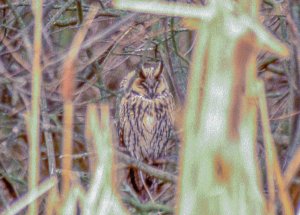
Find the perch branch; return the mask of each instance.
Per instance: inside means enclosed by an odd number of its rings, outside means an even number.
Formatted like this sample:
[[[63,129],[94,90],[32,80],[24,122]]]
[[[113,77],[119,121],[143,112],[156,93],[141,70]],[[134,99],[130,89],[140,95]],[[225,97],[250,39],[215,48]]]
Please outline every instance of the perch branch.
[[[158,169],[144,163],[135,159],[130,157],[130,156],[123,154],[125,153],[118,152],[117,155],[118,158],[123,162],[129,166],[136,168],[152,176],[167,182],[176,183],[177,179],[176,180],[176,176],[164,171]]]

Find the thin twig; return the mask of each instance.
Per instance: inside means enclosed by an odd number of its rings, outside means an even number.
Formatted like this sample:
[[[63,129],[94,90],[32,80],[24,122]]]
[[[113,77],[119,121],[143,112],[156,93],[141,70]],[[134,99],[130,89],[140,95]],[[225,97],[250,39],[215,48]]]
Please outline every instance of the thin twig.
[[[11,0],[6,0],[7,3],[12,12],[16,18],[22,30],[22,34],[25,44],[25,48],[30,60],[32,57],[32,46],[27,34],[26,30],[25,32],[26,26],[23,20],[17,12],[14,6],[10,1]]]
[[[167,213],[171,213],[174,211],[171,208],[165,205],[154,203],[141,203],[136,200],[135,200],[131,198],[124,198],[122,199],[124,203],[129,204],[138,210],[138,211],[143,212],[150,212],[159,211]]]
[[[48,30],[55,21],[61,16],[63,12],[67,10],[67,8],[68,8],[77,0],[70,0],[66,2],[56,13],[49,21],[46,25],[44,29],[45,31],[49,31]]]
[[[123,153],[119,152],[118,151],[117,156],[118,158],[127,165],[138,169],[154,177],[162,180],[167,182],[176,183],[177,180],[175,175],[172,175],[172,174],[159,169],[153,167],[135,159]]]
[[[52,136],[52,134],[46,129],[45,131],[44,129],[45,142],[47,151],[48,161],[48,165],[50,173],[50,176],[54,176],[56,171],[55,153],[54,150],[54,144]],[[48,114],[48,108],[47,101],[45,95],[45,91],[46,90],[42,89],[42,95],[41,100],[42,98],[41,105],[42,106],[41,109],[42,120],[43,126],[41,127],[46,127],[46,128],[50,126],[50,120]]]

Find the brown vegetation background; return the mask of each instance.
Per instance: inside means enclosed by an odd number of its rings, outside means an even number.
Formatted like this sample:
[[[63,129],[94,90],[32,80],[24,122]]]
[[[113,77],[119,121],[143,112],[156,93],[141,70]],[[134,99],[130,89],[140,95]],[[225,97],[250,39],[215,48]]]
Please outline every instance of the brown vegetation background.
[[[89,152],[84,133],[86,108],[88,104],[109,103],[111,121],[115,129],[118,121],[118,102],[123,93],[119,91],[119,85],[123,77],[129,72],[135,69],[139,62],[161,58],[165,66],[165,74],[177,104],[178,118],[184,104],[192,52],[195,44],[195,32],[184,26],[180,18],[160,16],[123,11],[114,9],[111,0],[67,0],[44,1],[43,9],[42,54],[41,52],[42,72],[40,135],[40,180],[55,175],[62,176],[62,160],[66,155],[62,154],[63,130],[63,98],[61,92],[63,66],[73,39],[79,28],[84,24],[83,19],[93,3],[100,7],[87,33],[75,64],[76,69],[73,98],[74,110],[74,138],[72,159],[74,171],[84,187],[88,187],[91,175],[88,158],[96,155]],[[31,109],[31,76],[34,51],[33,42],[34,20],[30,1],[0,0],[0,210],[7,208],[10,202],[20,197],[28,191],[27,175],[28,171],[29,147],[24,114]],[[283,172],[300,144],[300,0],[281,1],[265,0],[260,5],[260,22],[290,49],[290,57],[283,58],[262,51],[258,56],[257,76],[265,81],[271,130],[275,141]],[[293,180],[289,191],[295,208],[299,207],[300,185],[300,172]],[[258,152],[264,157],[263,139],[259,128],[258,133]],[[185,0],[177,2],[205,5],[205,0]],[[116,143],[117,138],[116,131],[113,142]]]

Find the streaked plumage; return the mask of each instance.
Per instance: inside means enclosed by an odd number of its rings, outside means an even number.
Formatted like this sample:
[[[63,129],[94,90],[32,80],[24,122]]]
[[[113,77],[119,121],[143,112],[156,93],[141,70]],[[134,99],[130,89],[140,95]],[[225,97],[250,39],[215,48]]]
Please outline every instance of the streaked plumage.
[[[166,155],[166,151],[165,150],[168,143],[173,125],[172,114],[174,107],[173,97],[169,90],[168,86],[162,74],[162,63],[155,67],[142,67],[137,73],[137,77],[131,73],[122,81],[122,86],[127,92],[121,101],[119,114],[120,116],[120,141],[128,150],[131,155],[139,160],[150,163]]]

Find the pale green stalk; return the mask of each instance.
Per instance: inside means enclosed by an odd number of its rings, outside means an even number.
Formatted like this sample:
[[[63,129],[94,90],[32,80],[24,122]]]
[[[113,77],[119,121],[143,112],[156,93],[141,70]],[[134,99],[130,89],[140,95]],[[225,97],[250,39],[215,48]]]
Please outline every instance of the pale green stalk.
[[[57,181],[56,177],[52,177],[45,181],[40,184],[26,194],[17,201],[5,212],[2,214],[11,215],[17,214],[27,206],[30,205],[41,196],[47,192],[52,188],[57,185]]]
[[[29,154],[30,152],[28,179],[28,183],[29,190],[35,189],[38,184],[39,180],[39,135],[40,113],[40,105],[41,85],[42,73],[41,64],[42,42],[42,8],[43,0],[36,0],[32,2],[32,8],[34,16],[35,25],[34,30],[34,42],[33,46],[34,50],[33,64],[32,75],[32,90],[31,111],[28,115],[27,124],[29,131],[30,147]],[[29,206],[29,214],[33,215],[38,213],[37,203],[35,202]]]

